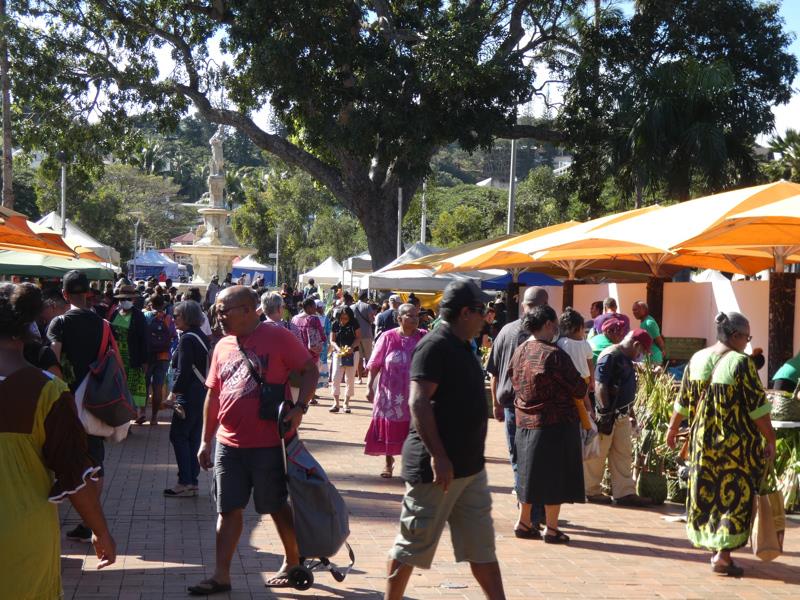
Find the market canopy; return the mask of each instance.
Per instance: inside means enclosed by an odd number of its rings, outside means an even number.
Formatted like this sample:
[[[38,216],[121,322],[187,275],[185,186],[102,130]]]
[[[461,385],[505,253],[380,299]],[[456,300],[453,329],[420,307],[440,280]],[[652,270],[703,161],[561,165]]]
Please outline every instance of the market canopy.
[[[615,220],[581,231],[580,235],[537,250],[533,255],[536,260],[550,261],[569,260],[639,260],[647,264],[653,273],[659,275],[663,265],[702,268],[710,268],[722,271],[750,274],[772,267],[775,263],[771,250],[742,246],[719,248],[687,247],[687,241],[695,239],[734,215],[800,194],[800,185],[783,181],[711,195],[668,206],[643,211],[620,220]],[[787,260],[800,260],[799,256],[787,256]]]
[[[66,232],[65,241],[71,246],[81,246],[92,251],[105,262],[117,264],[120,262],[120,256],[118,251],[112,247],[97,240],[90,235],[69,219],[66,220]],[[48,227],[57,232],[61,232],[61,220],[59,215],[53,211],[36,221],[37,225]]]
[[[61,277],[68,271],[76,269],[85,273],[90,280],[114,280],[114,274],[112,270],[103,268],[95,261],[84,259],[53,256],[37,253],[14,251],[0,251],[0,275],[14,275],[30,277]]]
[[[800,194],[732,215],[699,235],[684,242],[686,248],[697,250],[723,251],[727,248],[736,248],[759,249],[773,254],[776,270],[781,270],[786,259],[800,252]]]
[[[258,274],[264,275],[264,285],[273,287],[276,283],[275,271],[274,266],[261,264],[255,259],[254,255],[249,255],[239,261],[235,262],[232,266],[232,275],[235,279],[246,274],[251,277],[251,281],[255,279]]]
[[[343,267],[331,255],[315,268],[299,276],[300,284],[306,284],[312,277],[317,285],[334,285],[342,280]]]
[[[40,253],[53,256],[74,257],[74,253],[55,232],[38,233],[32,229],[32,225],[23,214],[0,206],[0,249],[5,250]]]
[[[137,254],[134,260],[128,261],[128,264],[133,276],[138,279],[153,277],[157,277],[163,272],[167,278],[176,278],[180,276],[181,265],[160,253],[156,250],[149,250],[145,252]]]
[[[435,253],[438,249],[417,242],[396,259],[381,269],[361,278],[360,289],[426,292],[435,292],[444,290],[447,285],[454,280],[463,279],[479,280],[492,278],[501,274],[500,272],[486,273],[465,273],[441,275],[437,275],[432,268],[426,268],[399,270],[393,269],[398,265],[420,260],[424,257]]]
[[[372,260],[369,251],[365,251],[357,255],[347,258],[343,263],[343,270],[355,272],[368,273],[372,271]]]

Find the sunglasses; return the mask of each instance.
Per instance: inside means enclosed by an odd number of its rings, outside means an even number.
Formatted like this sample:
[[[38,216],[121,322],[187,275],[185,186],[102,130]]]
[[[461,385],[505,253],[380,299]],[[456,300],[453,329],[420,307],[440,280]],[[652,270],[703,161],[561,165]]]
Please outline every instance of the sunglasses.
[[[470,307],[469,308],[470,311],[474,313],[480,314],[481,316],[485,316],[487,312],[487,308],[482,304],[481,305],[477,305]]]
[[[246,308],[246,305],[242,304],[243,305],[239,305],[227,308],[223,308],[218,305],[216,311],[218,316],[225,316],[231,314],[235,310],[242,308]]]

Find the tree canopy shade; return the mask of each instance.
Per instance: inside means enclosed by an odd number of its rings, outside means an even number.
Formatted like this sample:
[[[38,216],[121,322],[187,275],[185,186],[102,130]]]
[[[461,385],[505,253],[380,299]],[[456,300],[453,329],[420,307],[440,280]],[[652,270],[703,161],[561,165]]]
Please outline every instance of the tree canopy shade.
[[[792,35],[784,31],[778,2],[749,0],[639,0],[630,18],[612,10],[605,11],[595,24],[579,23],[578,52],[569,54],[560,67],[569,84],[560,120],[575,152],[572,175],[578,187],[578,196],[597,214],[604,181],[610,174],[628,195],[635,193],[640,200],[643,191],[660,191],[672,199],[686,200],[692,192],[711,193],[730,187],[756,183],[759,173],[751,152],[757,135],[769,133],[775,125],[771,107],[788,101],[792,93],[791,84],[797,72],[797,59],[788,50]]]
[[[516,125],[516,109],[544,85],[535,78],[535,67],[548,60],[569,36],[569,26],[585,2],[576,0],[507,0],[442,2],[430,0],[274,0],[266,3],[243,0],[30,0],[25,4],[36,18],[22,21],[27,41],[64,68],[63,86],[72,94],[78,81],[86,82],[81,94],[91,98],[99,88],[103,92],[93,108],[113,112],[123,106],[138,105],[169,121],[192,105],[210,121],[233,126],[290,166],[300,168],[322,183],[365,229],[375,268],[393,259],[397,189],[410,199],[427,173],[430,159],[439,147],[455,141],[467,150],[489,146],[496,136],[561,140],[560,134],[538,125]],[[249,115],[270,103],[286,137],[259,128]],[[221,66],[210,59],[209,46],[217,41],[231,59]],[[157,57],[167,48],[176,65],[172,71],[160,74]],[[218,102],[221,89],[236,108]],[[47,84],[58,87],[59,76]]]

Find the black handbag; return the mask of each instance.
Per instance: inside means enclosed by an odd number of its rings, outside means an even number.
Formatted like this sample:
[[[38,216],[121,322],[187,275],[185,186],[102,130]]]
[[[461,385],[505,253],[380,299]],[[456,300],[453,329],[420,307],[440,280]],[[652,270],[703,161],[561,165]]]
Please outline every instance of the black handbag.
[[[267,420],[278,421],[280,406],[285,400],[285,384],[270,384],[265,382],[259,373],[257,369],[242,347],[241,343],[237,338],[237,343],[240,351],[245,360],[251,375],[257,382],[259,389],[259,402],[258,417],[263,420]]]

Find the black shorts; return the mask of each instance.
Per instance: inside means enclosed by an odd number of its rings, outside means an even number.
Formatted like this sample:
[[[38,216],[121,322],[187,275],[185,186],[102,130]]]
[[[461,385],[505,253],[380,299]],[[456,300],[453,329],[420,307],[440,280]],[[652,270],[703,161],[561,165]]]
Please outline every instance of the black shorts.
[[[104,471],[103,466],[105,454],[104,438],[87,434],[87,438],[88,454],[95,464],[95,465],[101,467],[96,476],[99,477],[104,477]]]
[[[288,502],[288,492],[283,461],[282,447],[266,448],[237,448],[217,443],[212,484],[212,493],[216,500],[218,514],[246,508],[252,491],[255,510],[260,514],[271,514],[277,512]]]

